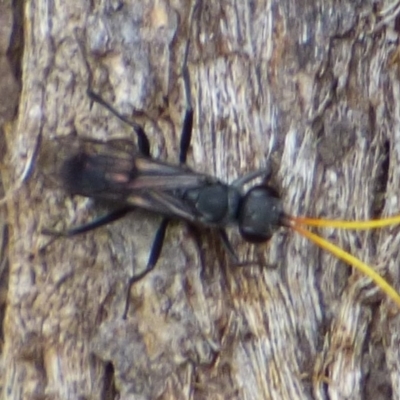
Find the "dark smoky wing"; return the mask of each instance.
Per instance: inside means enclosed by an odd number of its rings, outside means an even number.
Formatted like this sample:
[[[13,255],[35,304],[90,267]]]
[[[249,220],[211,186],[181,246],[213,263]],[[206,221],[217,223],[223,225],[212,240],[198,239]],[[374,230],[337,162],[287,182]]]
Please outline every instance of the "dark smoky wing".
[[[49,141],[42,151],[40,157],[40,168],[48,180],[59,187],[63,188],[70,193],[94,198],[124,202],[127,197],[135,193],[145,191],[184,191],[217,182],[215,178],[202,174],[196,173],[185,166],[173,165],[145,157],[137,153],[135,145],[128,139],[115,139],[104,142],[70,135]]]
[[[197,210],[184,202],[184,200],[170,192],[152,191],[142,191],[144,192],[132,193],[126,200],[129,205],[157,213],[166,216],[174,218],[179,218],[194,223],[199,221],[200,215],[198,215]]]
[[[78,165],[77,171],[73,171],[73,177],[81,176],[80,179],[84,178],[97,189],[99,195],[102,189],[111,192],[115,191],[124,195],[139,192],[150,190],[159,191],[174,191],[178,190],[182,191],[200,187],[217,182],[216,179],[207,175],[196,173],[184,166],[178,166],[166,163],[139,155],[132,155],[123,158],[123,154],[115,153],[105,153],[93,155],[86,153],[80,153],[78,157],[70,160],[71,168],[73,170],[73,164]],[[113,196],[113,193],[106,193],[107,197]]]
[[[141,156],[132,155],[128,157],[123,153],[115,152],[109,153],[104,152],[94,154],[87,152],[79,152],[64,163],[61,170],[61,175],[65,186],[70,193],[99,198],[121,200],[132,194],[147,191],[181,191],[201,187],[215,180],[205,175],[195,173],[185,168],[164,163]]]
[[[77,194],[85,196],[106,199],[123,199],[129,192],[128,184],[131,178],[132,168],[132,162],[116,155],[98,154],[89,154],[84,152],[80,152],[66,160],[62,166],[60,172],[64,187],[72,194]]]
[[[207,175],[180,173],[179,172],[175,175],[165,175],[161,173],[158,175],[146,175],[148,176],[139,175],[130,181],[128,186],[131,191],[137,191],[149,189],[153,189],[161,191],[185,190],[190,189],[198,188],[211,183]]]
[[[128,185],[132,191],[145,190],[147,189],[163,191],[186,190],[201,187],[205,185],[219,182],[214,178],[204,174],[197,173],[185,166],[174,165],[148,158],[142,157],[136,157],[134,161],[136,174],[132,178]]]
[[[138,152],[133,142],[127,139],[116,139],[105,142],[93,139],[82,137],[78,137],[72,134],[67,136],[53,138],[48,140],[43,140],[38,156],[37,164],[40,172],[48,178],[52,176],[61,184],[59,175],[65,162],[80,154],[95,155],[103,155],[111,159],[115,158],[120,159],[131,160],[133,155]]]
[[[126,183],[130,180],[136,152],[136,148],[132,141],[125,139],[116,139],[105,142],[86,138],[79,138],[73,135],[48,140],[41,148],[38,159],[39,170],[50,184],[63,188],[72,194],[77,194],[85,196],[117,199],[124,198],[126,191]]]

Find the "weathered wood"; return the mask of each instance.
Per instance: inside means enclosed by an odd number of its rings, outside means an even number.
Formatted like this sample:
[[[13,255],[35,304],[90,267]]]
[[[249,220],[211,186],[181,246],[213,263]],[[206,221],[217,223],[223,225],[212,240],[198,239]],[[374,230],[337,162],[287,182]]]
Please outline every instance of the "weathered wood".
[[[267,246],[248,246],[232,229],[231,238],[241,258],[260,257],[260,267],[235,268],[214,234],[204,234],[200,252],[188,229],[178,223],[170,226],[158,268],[132,289],[132,303],[127,321],[121,320],[128,277],[143,268],[159,218],[139,211],[120,222],[76,238],[57,241],[42,249],[50,240],[39,233],[42,227],[78,225],[105,211],[86,199],[71,198],[47,185],[39,170],[8,204],[10,277],[4,326],[3,369],[3,399],[112,399],[183,398],[232,399],[348,399],[400,397],[399,324],[397,308],[363,277],[294,233],[280,231]],[[45,145],[53,136],[72,133],[101,139],[134,135],[128,127],[86,97],[87,73],[78,41],[84,46],[96,89],[121,112],[143,123],[151,141],[153,156],[175,162],[185,103],[180,73],[184,47],[190,37],[189,65],[195,120],[189,165],[228,181],[271,162],[286,210],[292,214],[364,219],[399,212],[400,100],[398,58],[398,1],[391,9],[382,2],[362,1],[209,1],[199,2],[191,29],[188,23],[193,1],[84,1],[53,2],[39,0],[26,2],[24,10],[24,54],[22,62],[22,90],[15,130],[7,135],[9,183],[18,178],[41,130]],[[397,228],[373,232],[326,231],[322,234],[372,265],[397,286],[400,236]]]

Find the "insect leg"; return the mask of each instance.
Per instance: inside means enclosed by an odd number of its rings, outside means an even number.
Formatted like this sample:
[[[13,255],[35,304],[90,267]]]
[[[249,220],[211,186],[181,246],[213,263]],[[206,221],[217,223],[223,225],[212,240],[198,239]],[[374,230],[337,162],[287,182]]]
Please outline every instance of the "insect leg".
[[[87,94],[91,100],[101,105],[111,112],[114,115],[122,121],[132,127],[137,135],[138,139],[138,146],[141,153],[146,156],[150,156],[150,144],[146,134],[142,126],[133,121],[131,121],[124,116],[108,103],[98,94],[93,91],[92,90],[89,83],[87,90]]]
[[[186,109],[182,129],[180,143],[179,162],[182,164],[186,163],[188,149],[190,145],[193,125],[193,108],[191,103],[190,80],[189,72],[187,66],[187,61],[190,41],[188,40],[186,45],[182,69],[182,73],[186,100]],[[123,318],[126,319],[129,307],[130,291],[133,284],[140,280],[152,270],[155,268],[161,252],[169,219],[165,218],[161,222],[154,239],[147,264],[147,265],[143,272],[131,278],[128,286],[128,290]],[[123,121],[129,123],[114,109],[96,94],[88,91],[88,93],[94,100],[99,102]]]
[[[184,87],[186,100],[186,107],[184,119],[182,127],[181,137],[180,141],[180,145],[179,162],[182,164],[186,163],[187,155],[191,140],[193,127],[193,109],[191,99],[190,81],[190,77],[187,65],[187,61],[190,41],[188,40],[186,45],[183,64],[182,69],[182,74],[184,83]]]
[[[260,265],[260,262],[257,260],[250,260],[240,261],[234,250],[232,245],[224,229],[221,229],[218,231],[223,244],[225,249],[233,261],[233,264],[237,267],[243,267],[255,265]],[[268,268],[275,269],[276,267],[268,264]]]
[[[244,185],[255,179],[260,177],[264,177],[264,180],[268,179],[268,178],[271,174],[271,168],[269,164],[265,169],[260,169],[252,172],[242,177],[237,179],[233,182],[232,181],[232,186],[234,186],[240,189],[242,189]]]
[[[81,225],[64,231],[58,231],[50,229],[44,229],[40,232],[44,235],[59,237],[69,237],[73,236],[90,231],[110,223],[115,221],[123,217],[128,213],[133,211],[135,209],[132,207],[126,207],[115,210],[110,213],[100,217],[86,224]]]
[[[218,232],[219,234],[225,249],[230,256],[233,260],[236,265],[241,263],[240,262],[239,259],[236,254],[231,243],[230,242],[226,232],[224,229],[219,229]]]
[[[186,108],[182,128],[180,142],[179,161],[182,165],[186,163],[187,155],[191,140],[193,124],[193,109],[191,101],[190,81],[190,77],[187,65],[187,61],[189,49],[190,41],[189,39],[186,44],[182,69],[186,102]],[[126,319],[129,306],[130,292],[132,285],[141,279],[155,267],[161,252],[166,232],[169,222],[169,218],[164,218],[161,223],[158,229],[153,242],[147,266],[143,272],[131,278],[129,282],[128,291],[123,318]],[[107,105],[109,110],[119,117],[118,113],[111,106]],[[191,27],[194,11],[197,5],[195,5],[190,18],[190,25]],[[149,150],[144,154],[148,156]],[[140,136],[138,132],[139,142],[140,140]],[[125,119],[120,118],[125,122]],[[147,138],[143,132],[144,136]],[[142,147],[141,150],[143,152]]]
[[[129,308],[130,293],[132,285],[140,280],[155,268],[161,252],[163,245],[167,227],[170,219],[164,218],[161,223],[157,231],[151,248],[150,253],[146,267],[142,272],[134,276],[129,279],[127,294],[126,298],[125,307],[123,315],[123,319],[126,319]]]
[[[150,156],[150,144],[146,134],[144,130],[141,125],[135,122],[128,119],[120,113],[112,106],[103,99],[100,95],[96,93],[92,90],[92,86],[93,76],[89,65],[85,47],[83,45],[81,39],[80,41],[76,32],[75,34],[77,41],[78,45],[82,54],[82,55],[88,75],[87,94],[91,100],[103,106],[118,118],[125,123],[132,127],[137,135],[138,139],[138,146],[141,153],[146,156]]]

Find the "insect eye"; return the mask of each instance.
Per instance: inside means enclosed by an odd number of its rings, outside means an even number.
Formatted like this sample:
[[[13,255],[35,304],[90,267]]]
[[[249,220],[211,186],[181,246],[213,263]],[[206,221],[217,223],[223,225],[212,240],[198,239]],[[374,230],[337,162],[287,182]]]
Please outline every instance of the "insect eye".
[[[270,187],[260,186],[256,186],[248,191],[242,199],[239,209],[239,213],[238,217],[240,233],[245,240],[255,243],[260,242],[264,242],[270,239],[279,226],[281,226],[281,219],[283,212],[280,199],[276,191]]]

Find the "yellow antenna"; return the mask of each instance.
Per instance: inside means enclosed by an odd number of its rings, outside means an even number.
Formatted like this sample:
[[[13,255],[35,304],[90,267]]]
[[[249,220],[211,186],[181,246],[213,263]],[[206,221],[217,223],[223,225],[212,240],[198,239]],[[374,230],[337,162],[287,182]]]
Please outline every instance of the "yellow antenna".
[[[346,229],[365,230],[375,228],[380,228],[400,224],[400,214],[395,216],[375,220],[357,221],[346,221],[342,220],[320,219],[311,218],[303,217],[294,217],[290,216],[289,219],[297,224],[299,224],[316,227],[326,227]]]
[[[329,227],[347,229],[367,229],[383,227],[400,223],[400,216],[396,216],[384,219],[367,221],[351,221],[335,220],[319,219],[300,217],[285,216],[285,225],[307,238],[323,249],[326,250],[355,268],[367,276],[388,296],[400,307],[400,294],[381,276],[371,267],[342,249],[328,241],[304,228],[300,225],[307,225],[317,227]]]

